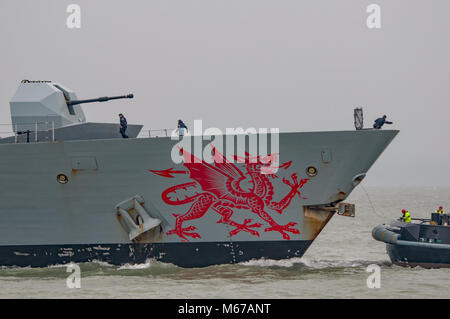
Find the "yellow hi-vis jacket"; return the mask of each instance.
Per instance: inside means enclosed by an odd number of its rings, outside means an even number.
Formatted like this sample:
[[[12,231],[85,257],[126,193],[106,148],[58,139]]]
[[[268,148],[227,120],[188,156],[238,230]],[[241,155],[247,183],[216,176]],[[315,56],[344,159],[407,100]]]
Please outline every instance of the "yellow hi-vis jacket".
[[[436,210],[435,213],[441,214],[445,214],[446,213],[442,210]]]
[[[403,218],[402,216],[403,222],[408,223],[412,222],[411,221],[411,216],[409,212],[407,211],[406,211],[403,216]]]

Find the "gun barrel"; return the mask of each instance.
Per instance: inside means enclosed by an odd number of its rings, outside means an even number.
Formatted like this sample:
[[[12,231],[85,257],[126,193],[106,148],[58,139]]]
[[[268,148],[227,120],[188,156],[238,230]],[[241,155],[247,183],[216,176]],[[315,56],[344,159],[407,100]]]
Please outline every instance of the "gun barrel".
[[[78,100],[71,100],[67,101],[67,104],[70,105],[75,105],[84,103],[101,102],[105,102],[111,100],[120,99],[133,98],[134,96],[133,94],[129,94],[127,95],[120,96],[106,97],[101,97],[92,99]]]

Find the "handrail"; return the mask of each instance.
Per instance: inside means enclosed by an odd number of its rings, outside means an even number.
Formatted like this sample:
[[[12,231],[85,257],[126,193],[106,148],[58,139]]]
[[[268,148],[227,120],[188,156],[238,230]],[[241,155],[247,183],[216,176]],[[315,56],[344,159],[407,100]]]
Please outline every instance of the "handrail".
[[[19,125],[34,125],[34,129],[28,129],[30,137],[34,135],[34,141],[38,142],[39,137],[40,133],[44,132],[48,133],[51,132],[51,139],[53,143],[55,140],[55,125],[54,121],[49,121],[39,122],[37,121],[33,123],[24,123],[6,124],[0,123],[0,127],[3,126],[11,126],[11,130],[0,131],[0,134],[12,134],[8,136],[2,136],[0,138],[4,138],[11,137],[13,134],[15,138],[14,143],[18,143],[18,138],[20,135],[27,134],[26,131],[28,130],[18,130],[17,127]],[[172,132],[177,130],[172,128],[164,128],[160,129],[153,129],[141,130],[137,138],[147,138],[170,137]],[[51,124],[51,128],[44,129],[40,129],[39,126],[43,124]]]
[[[169,128],[164,128],[160,129],[153,129],[141,130],[139,134],[140,135],[145,135],[145,137],[161,137],[161,136],[165,137],[169,137],[172,132],[177,129]],[[162,134],[158,134],[159,131]]]
[[[40,122],[42,121],[37,121],[33,123],[18,123],[6,124],[0,123],[0,126],[11,126],[12,131],[0,131],[0,134],[6,134],[10,133],[10,134],[14,135],[14,143],[18,143],[18,139],[19,135],[27,134],[27,142],[29,143],[31,135],[34,135],[34,142],[37,143],[38,141],[38,137],[40,132],[51,132],[51,141],[55,143],[55,125],[54,121],[48,121]],[[33,125],[34,129],[21,130],[17,129],[18,125]],[[51,128],[43,129],[39,129],[39,125],[44,124],[48,125],[51,124]],[[0,138],[7,138],[12,136],[6,136]]]

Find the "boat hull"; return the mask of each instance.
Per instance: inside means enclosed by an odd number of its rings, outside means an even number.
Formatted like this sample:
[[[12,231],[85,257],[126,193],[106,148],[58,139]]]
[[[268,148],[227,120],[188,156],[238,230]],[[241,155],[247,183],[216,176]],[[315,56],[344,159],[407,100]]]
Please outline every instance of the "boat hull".
[[[374,228],[371,235],[377,240],[386,244],[386,250],[392,263],[400,266],[409,267],[420,266],[426,268],[445,268],[450,267],[450,245],[447,240],[450,234],[450,230],[448,226],[443,226],[422,224],[406,223],[397,220],[393,220],[389,225],[379,225]],[[444,243],[435,242],[438,237],[440,242],[445,241]],[[421,241],[417,240],[421,237]]]
[[[450,268],[450,245],[447,247],[438,248],[422,247],[403,245],[387,244],[386,247],[387,252],[392,262],[397,265],[407,267],[411,267],[420,266],[424,268]]]

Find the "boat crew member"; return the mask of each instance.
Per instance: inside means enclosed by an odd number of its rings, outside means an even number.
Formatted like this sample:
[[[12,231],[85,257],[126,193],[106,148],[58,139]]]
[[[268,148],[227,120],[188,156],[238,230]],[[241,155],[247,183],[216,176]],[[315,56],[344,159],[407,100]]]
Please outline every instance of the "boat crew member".
[[[125,117],[124,117],[122,113],[119,114],[120,124],[120,132],[123,138],[128,138],[128,134],[127,136],[126,133],[125,134],[127,127],[127,121]]]
[[[188,128],[187,127],[181,119],[178,120],[177,130],[179,134],[180,137],[184,136],[184,130],[188,131]]]
[[[411,223],[411,216],[409,212],[407,210],[403,209],[402,212],[403,216],[401,218],[403,222],[407,223]]]
[[[381,129],[384,124],[392,124],[394,123],[386,120],[387,116],[385,115],[382,116],[384,117],[381,117],[375,120],[373,127],[373,128],[377,129]]]
[[[438,210],[437,210],[433,213],[437,214],[437,221],[438,225],[446,225],[447,227],[448,221],[446,214],[443,210],[443,207],[441,206],[439,206]]]

